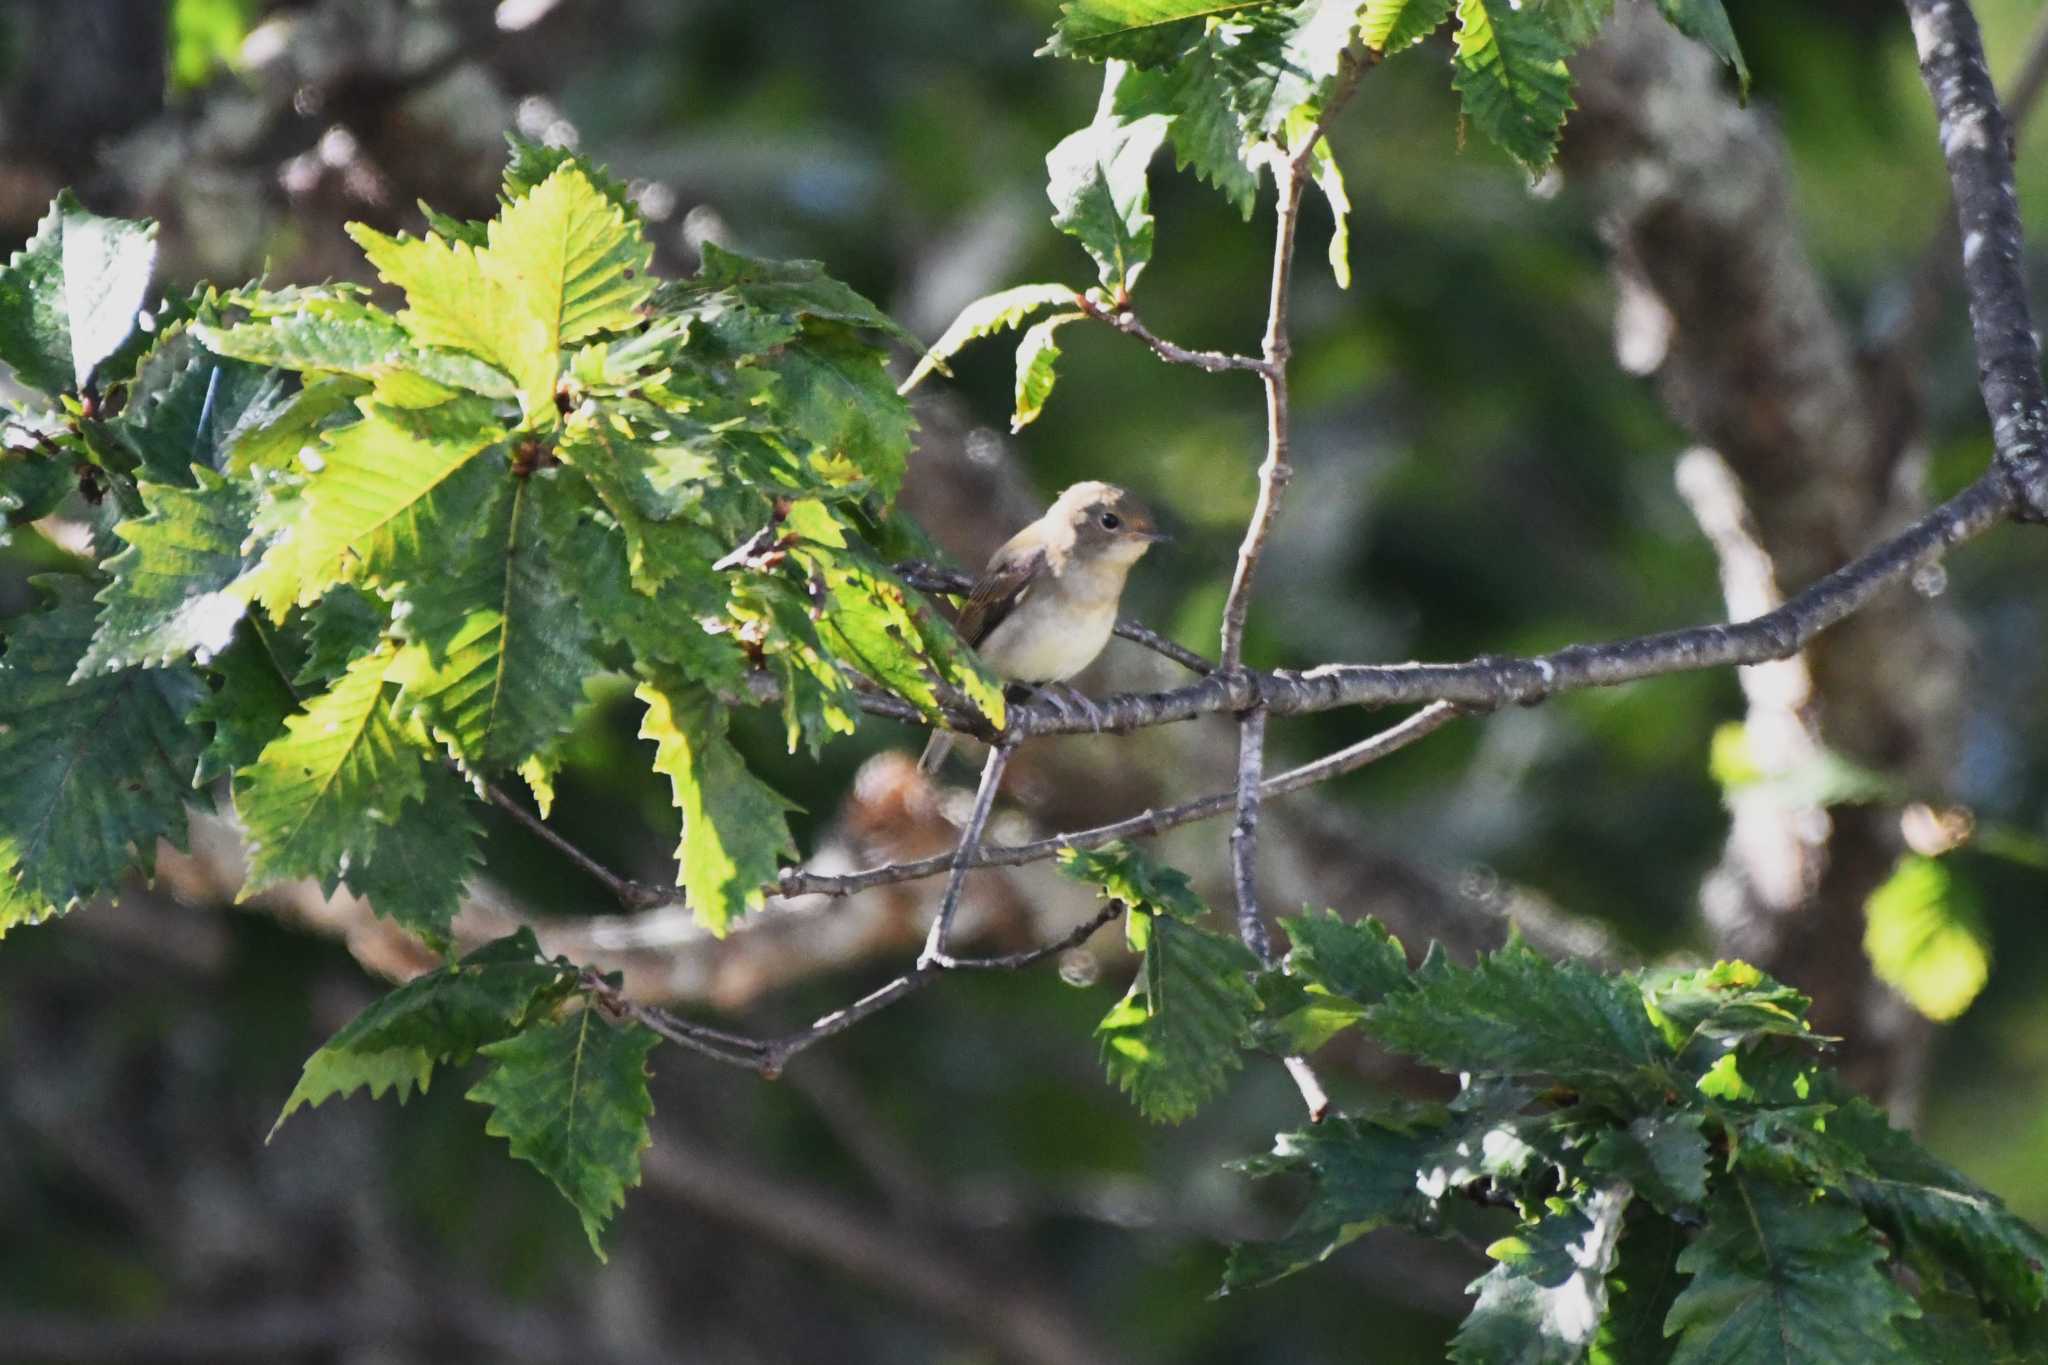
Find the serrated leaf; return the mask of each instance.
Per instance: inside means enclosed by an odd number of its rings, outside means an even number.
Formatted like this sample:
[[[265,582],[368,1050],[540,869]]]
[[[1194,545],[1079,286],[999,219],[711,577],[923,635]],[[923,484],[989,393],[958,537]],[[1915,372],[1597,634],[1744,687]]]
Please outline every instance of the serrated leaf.
[[[1392,1225],[1435,1226],[1445,1197],[1484,1176],[1512,1177],[1532,1152],[1525,1142],[1488,1141],[1489,1133],[1514,1133],[1515,1113],[1526,1103],[1527,1094],[1506,1088],[1472,1093],[1473,1104],[1454,1112],[1438,1104],[1387,1103],[1373,1113],[1335,1116],[1305,1130],[1277,1135],[1271,1154],[1240,1163],[1254,1178],[1285,1174],[1307,1177],[1313,1185],[1309,1202],[1287,1234],[1277,1240],[1233,1245],[1224,1273],[1223,1292],[1267,1284],[1320,1262],[1371,1230]]]
[[[1240,117],[1246,135],[1253,140],[1270,138],[1297,117],[1312,125],[1358,23],[1358,0],[1299,0],[1283,7],[1252,11],[1214,25],[1202,42],[1217,53],[1224,94]]]
[[[217,471],[227,467],[227,450],[246,433],[269,426],[289,404],[288,377],[273,369],[210,354],[188,330],[180,328],[145,354],[123,410],[108,424],[116,437],[134,453],[147,477],[157,482],[190,486],[194,465]]]
[[[577,476],[560,468],[513,479],[500,465],[477,498],[454,498],[434,516],[468,516],[468,532],[455,543],[438,545],[439,573],[408,580],[397,592],[396,624],[406,643],[391,673],[402,686],[401,707],[419,710],[450,753],[473,774],[512,771],[554,743],[586,702],[584,681],[604,670],[596,654],[597,625],[574,599],[563,569],[552,558],[550,545],[561,538],[554,528],[577,517],[573,497],[558,486]]]
[[[1657,7],[1667,20],[1682,33],[1702,43],[1737,74],[1742,96],[1746,100],[1750,84],[1750,75],[1721,0],[1657,0]]]
[[[118,352],[136,331],[156,258],[155,223],[104,217],[89,212],[68,190],[59,193],[28,243],[0,269],[0,358],[26,386],[51,394],[84,391],[101,362]]]
[[[236,810],[246,830],[250,861],[244,895],[285,880],[313,877],[329,892],[345,870],[369,856],[382,827],[413,817],[405,808],[425,796],[425,756],[404,734],[387,687],[397,654],[388,649],[358,659],[331,689],[307,701],[302,711],[285,722],[285,732],[266,746],[256,762],[238,773],[234,794]]]
[[[1668,1214],[1703,1202],[1706,1197],[1708,1150],[1702,1131],[1704,1114],[1679,1112],[1666,1115],[1638,1115],[1624,1128],[1612,1128],[1602,1133],[1585,1155],[1589,1167],[1624,1180],[1661,1211]]]
[[[390,626],[390,608],[381,598],[345,584],[327,590],[320,601],[298,618],[303,625],[304,657],[292,677],[296,685],[322,687],[340,677],[354,661],[376,647]]]
[[[146,517],[121,523],[114,530],[129,546],[106,564],[114,578],[98,596],[102,608],[93,643],[77,666],[80,677],[134,667],[167,664],[191,654],[203,664],[227,647],[247,609],[255,586],[248,578],[260,548],[248,545],[257,503],[256,490],[195,465],[193,488],[144,483],[137,488],[150,512]]]
[[[488,225],[489,245],[481,249],[433,235],[420,239],[392,238],[356,223],[349,230],[382,279],[405,290],[409,306],[398,318],[417,344],[465,351],[505,371],[516,383],[528,425],[549,426],[556,420],[553,398],[564,347],[601,332],[632,327],[652,287],[646,271],[652,254],[634,219],[603,195],[575,165],[566,163],[508,206]]]
[[[1462,96],[1464,116],[1533,175],[1543,172],[1553,159],[1566,115],[1572,107],[1570,75],[1565,65],[1566,47],[1542,18],[1505,0],[1458,0],[1453,85]]]
[[[1805,1020],[1809,999],[1741,961],[1722,961],[1709,968],[1679,973],[1649,971],[1639,975],[1644,1001],[1655,1024],[1688,1071],[1697,1074],[1733,1049],[1763,1037],[1784,1037],[1806,1042],[1828,1041],[1808,1027]]]
[[[1723,1177],[1709,1206],[1706,1230],[1679,1256],[1678,1268],[1693,1278],[1673,1305],[1665,1329],[1679,1339],[1673,1365],[1841,1365],[1841,1361],[1884,1362],[1908,1358],[1893,1320],[1918,1314],[1916,1306],[1883,1270],[1884,1251],[1862,1214],[1835,1196],[1811,1197],[1806,1190],[1736,1172]]]
[[[505,135],[510,153],[502,178],[502,196],[507,203],[522,198],[565,166],[573,167],[609,202],[638,219],[628,184],[600,165],[566,147],[550,145],[510,132]]]
[[[892,500],[902,481],[916,423],[887,369],[885,353],[849,334],[813,326],[765,363],[779,378],[776,413],[800,451],[806,444],[814,469],[842,462],[886,500]]]
[[[1020,341],[1016,354],[1015,402],[1011,430],[1014,435],[1039,417],[1056,381],[1056,363],[1062,353],[1054,338],[1058,329],[1086,315],[1076,312],[1063,312],[1051,316],[1030,327]]]
[[[1439,28],[1450,16],[1457,0],[1365,0],[1360,17],[1360,35],[1366,46],[1389,56],[1422,41]]]
[[[1095,886],[1103,897],[1123,902],[1126,907],[1149,914],[1161,914],[1192,924],[1207,915],[1207,908],[1193,890],[1187,874],[1150,858],[1129,841],[1117,840],[1092,849],[1063,848],[1058,855],[1059,868],[1069,877]]]
[[[1259,966],[1256,957],[1236,939],[1213,934],[1166,915],[1153,918],[1140,972],[1127,996],[1096,1026],[1106,1072],[1145,1117],[1159,1122],[1180,1123],[1226,1086],[1230,1074],[1242,1066],[1238,1040],[1261,1003],[1247,976]]]
[[[949,374],[945,362],[969,342],[1020,326],[1025,319],[1042,308],[1072,301],[1076,294],[1070,287],[1058,284],[1026,284],[985,296],[967,305],[935,343],[931,345],[897,391],[906,394],[934,370]]]
[[[437,949],[446,949],[467,882],[482,864],[482,830],[473,812],[474,799],[468,787],[448,767],[437,765],[428,768],[421,801],[397,822],[379,828],[366,858],[352,860],[344,876],[349,891],[368,900],[374,912],[403,926]]]
[[[1415,974],[1416,989],[1387,995],[1368,1012],[1365,1031],[1385,1045],[1449,1071],[1485,1076],[1547,1074],[1566,1084],[1603,1093],[1662,1093],[1671,1053],[1648,1017],[1640,990],[1628,980],[1604,976],[1575,962],[1553,963],[1515,943],[1465,969],[1447,965]]]
[[[187,714],[188,725],[211,727],[211,737],[201,755],[192,781],[196,789],[255,762],[266,745],[281,733],[286,718],[298,709],[298,701],[253,625],[245,623],[229,646],[215,655],[206,670],[213,687]]]
[[[1871,1219],[1910,1251],[1921,1252],[1968,1280],[1980,1295],[2019,1316],[2038,1312],[2048,1300],[2048,1238],[2009,1211],[2002,1201],[1923,1149],[1911,1137],[1892,1128],[1882,1112],[1861,1097],[1846,1097],[1830,1116],[1830,1132],[1868,1158],[1867,1170],[1850,1175],[1846,1188]]]
[[[1865,904],[1864,950],[1876,975],[1931,1020],[1950,1021],[1966,1011],[1989,979],[1990,951],[1984,913],[1967,884],[1958,880],[1947,863],[1920,855],[1903,856],[1888,879],[1870,894]]]
[[[678,881],[698,921],[720,938],[740,914],[760,907],[765,899],[764,887],[776,879],[784,856],[796,853],[785,813],[797,808],[753,775],[726,736],[726,709],[696,693],[681,691],[668,683],[645,682],[636,689],[636,697],[647,707],[639,735],[656,743],[654,770],[670,779],[674,803],[682,814],[682,837],[677,849]]]
[[[0,446],[0,547],[8,544],[8,527],[34,521],[50,513],[77,484],[76,474],[70,462],[34,450]]]
[[[1630,1193],[1624,1185],[1577,1190],[1572,1199],[1550,1199],[1545,1216],[1490,1246],[1487,1253],[1501,1263],[1467,1287],[1478,1299],[1451,1344],[1450,1359],[1464,1365],[1579,1365],[1593,1341],[1606,1311],[1609,1273],[1614,1268]]]
[[[1264,6],[1273,0],[1066,0],[1051,38],[1039,53],[1091,61],[1122,59],[1153,66],[1170,60],[1202,33],[1206,19]]]
[[[299,1081],[271,1130],[271,1137],[296,1110],[369,1086],[374,1099],[393,1088],[402,1103],[414,1088],[425,1091],[436,1063],[463,1061],[488,1044],[507,1038],[531,1019],[558,1003],[574,985],[574,972],[561,963],[542,961],[531,929],[523,927],[513,934],[482,946],[456,964],[424,973],[373,1002],[308,1059]]]
[[[290,532],[268,548],[251,581],[255,597],[277,621],[294,605],[309,605],[331,584],[356,578],[405,579],[441,557],[451,528],[433,521],[436,514],[466,516],[468,509],[450,509],[432,497],[506,435],[481,398],[463,398],[429,409],[406,409],[363,400],[361,420],[330,432],[314,457],[318,466],[303,492]],[[484,472],[472,470],[472,484]]]
[[[1247,221],[1255,208],[1262,152],[1248,137],[1242,119],[1232,106],[1225,86],[1226,74],[1214,44],[1204,41],[1171,65],[1148,71],[1132,67],[1111,71],[1106,79],[1113,82],[1115,114],[1127,122],[1151,114],[1168,114],[1174,119],[1169,129],[1177,169],[1193,169],[1198,178],[1216,188]]]
[[[1127,122],[1116,116],[1106,100],[1094,123],[1064,138],[1047,156],[1048,196],[1054,208],[1053,224],[1078,240],[1096,261],[1101,282],[1118,300],[1128,293],[1151,256],[1155,228],[1149,205],[1147,170],[1171,123],[1165,115],[1152,114]]]
[[[1551,27],[1566,44],[1573,48],[1582,47],[1595,40],[1614,12],[1615,0],[1541,0],[1533,8]]]
[[[617,1027],[599,1021],[587,1007],[564,1021],[536,1027],[480,1049],[495,1065],[466,1097],[494,1108],[485,1131],[508,1140],[513,1153],[545,1174],[577,1209],[593,1251],[604,1260],[599,1236],[615,1210],[623,1206],[625,1190],[640,1183],[640,1152],[650,1144],[648,1120],[654,1111],[646,1079],[646,1058],[659,1038],[639,1026]]]
[[[152,869],[157,839],[183,844],[186,833],[185,801],[202,743],[184,719],[205,689],[187,668],[137,669],[75,683],[70,680],[91,639],[95,615],[88,585],[78,579],[49,577],[37,581],[55,597],[50,607],[8,621],[5,653],[0,655],[0,935],[15,924],[35,923],[111,886],[129,868]]]
[[[1331,993],[1368,1005],[1393,992],[1410,989],[1413,985],[1404,948],[1378,920],[1344,921],[1333,912],[1319,914],[1310,912],[1280,921],[1292,946],[1285,960],[1290,972]]]
[[[807,259],[773,260],[746,256],[707,241],[700,246],[701,260],[699,272],[688,284],[691,289],[707,289],[733,298],[758,311],[788,322],[815,320],[874,330],[914,346],[917,339],[874,303],[828,273],[823,263]]]
[[[191,333],[217,354],[257,364],[307,373],[367,380],[380,386],[380,396],[388,403],[396,402],[397,392],[385,387],[406,377],[495,399],[515,398],[520,391],[511,377],[489,360],[453,349],[415,346],[403,326],[381,311],[350,300],[313,300],[300,312],[261,318],[230,327],[195,325]],[[344,404],[333,400],[319,416],[339,410]],[[415,402],[398,406],[433,406]]]
[[[1683,1282],[1675,1261],[1686,1240],[1685,1232],[1671,1219],[1649,1214],[1639,1206],[1624,1228],[1617,1263],[1608,1276],[1609,1307],[1589,1354],[1590,1365],[1667,1365],[1675,1346],[1664,1334],[1664,1323]]]

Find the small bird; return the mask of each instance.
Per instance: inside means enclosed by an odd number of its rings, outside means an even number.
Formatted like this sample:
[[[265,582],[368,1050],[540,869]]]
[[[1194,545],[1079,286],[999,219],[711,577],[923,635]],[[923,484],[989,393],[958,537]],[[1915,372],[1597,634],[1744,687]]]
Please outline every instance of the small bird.
[[[1039,520],[1024,528],[996,551],[972,589],[955,626],[992,672],[1009,682],[1043,687],[1073,677],[1095,659],[1111,636],[1128,570],[1153,544],[1165,540],[1146,505],[1118,486],[1089,480],[1067,488]],[[921,772],[935,773],[952,745],[953,734],[942,729],[933,735],[918,764]]]

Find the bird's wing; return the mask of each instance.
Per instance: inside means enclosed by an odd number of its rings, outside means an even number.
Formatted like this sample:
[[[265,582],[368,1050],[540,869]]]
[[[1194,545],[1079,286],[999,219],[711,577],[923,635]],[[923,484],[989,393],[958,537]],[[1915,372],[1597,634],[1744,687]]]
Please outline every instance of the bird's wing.
[[[1046,568],[1047,556],[1043,545],[1020,549],[1006,546],[997,552],[974,585],[956,623],[956,629],[969,644],[978,646],[1014,610]]]

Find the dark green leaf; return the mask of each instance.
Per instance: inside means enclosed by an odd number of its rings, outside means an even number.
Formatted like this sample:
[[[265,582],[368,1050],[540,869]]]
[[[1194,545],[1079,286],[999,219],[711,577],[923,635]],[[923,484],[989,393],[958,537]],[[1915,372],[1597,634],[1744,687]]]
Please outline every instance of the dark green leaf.
[[[474,798],[469,788],[447,767],[437,764],[427,770],[422,800],[397,821],[379,828],[367,857],[351,861],[344,878],[351,892],[368,900],[374,912],[400,924],[436,948],[446,948],[467,881],[482,863],[482,831],[474,815]]]
[[[1625,1186],[1575,1190],[1572,1199],[1551,1199],[1544,1217],[1488,1247],[1488,1254],[1501,1263],[1469,1287],[1478,1300],[1453,1340],[1449,1358],[1463,1365],[1576,1365],[1583,1360],[1606,1312],[1609,1273],[1613,1270],[1630,1195]]]
[[[1664,1334],[1665,1320],[1683,1282],[1675,1262],[1686,1241],[1685,1233],[1672,1219],[1651,1214],[1638,1204],[1623,1229],[1618,1261],[1608,1277],[1609,1307],[1589,1356],[1591,1365],[1667,1365],[1676,1346]]]
[[[297,685],[324,685],[338,679],[354,661],[377,646],[390,626],[390,609],[380,598],[351,586],[343,585],[329,589],[317,604],[303,614],[305,659],[292,678]]]
[[[1393,992],[1409,989],[1413,985],[1403,945],[1375,920],[1348,922],[1331,913],[1305,912],[1301,917],[1281,920],[1292,946],[1286,960],[1289,970],[1329,992],[1368,1005]]]
[[[511,155],[502,176],[504,201],[515,201],[524,197],[565,165],[573,167],[607,200],[637,220],[637,210],[631,199],[628,185],[603,167],[569,148],[544,144],[514,132],[505,134]]]
[[[1563,42],[1573,48],[1583,47],[1595,39],[1614,12],[1615,0],[1541,0],[1534,8],[1536,13],[1546,21]]]
[[[593,1250],[603,1259],[599,1236],[615,1210],[623,1205],[625,1190],[640,1183],[640,1152],[650,1144],[648,1121],[654,1110],[647,1086],[646,1057],[659,1038],[645,1028],[609,1026],[587,1008],[559,1022],[535,1027],[480,1049],[495,1065],[466,1097],[494,1108],[486,1130],[509,1141],[513,1154],[540,1169],[576,1207]]]
[[[866,480],[884,499],[892,499],[901,483],[916,423],[886,368],[886,355],[850,334],[813,327],[766,363],[780,379],[776,415],[803,446],[807,444],[814,468],[832,483],[851,482],[836,476],[835,467],[846,468],[853,477]]]
[[[1666,1214],[1704,1202],[1706,1195],[1708,1148],[1702,1132],[1704,1115],[1683,1111],[1665,1115],[1639,1115],[1624,1128],[1608,1128],[1587,1153],[1588,1166],[1627,1181],[1637,1192]]]
[[[425,1090],[437,1062],[463,1062],[484,1046],[508,1037],[564,998],[576,979],[563,964],[542,961],[531,928],[522,928],[514,934],[482,946],[456,964],[422,974],[378,999],[338,1032],[308,1060],[300,1080],[272,1128],[271,1135],[298,1109],[369,1085],[373,1099],[393,1087],[402,1103],[414,1088]]]
[[[1051,38],[1040,53],[1091,61],[1122,59],[1144,67],[1170,61],[1201,34],[1208,18],[1271,5],[1276,0],[1066,0]]]
[[[1235,939],[1213,934],[1165,915],[1152,920],[1141,969],[1128,994],[1096,1027],[1108,1074],[1148,1119],[1180,1123],[1222,1089],[1242,1063],[1238,1043],[1260,1001],[1247,976],[1260,965],[1251,952]]]
[[[1566,1084],[1603,1093],[1662,1094],[1670,1053],[1645,1010],[1641,993],[1631,981],[1604,976],[1573,962],[1552,963],[1516,943],[1464,969],[1449,966],[1417,972],[1417,989],[1389,995],[1374,1005],[1367,1017],[1366,1031],[1386,1045],[1449,1071],[1482,1075],[1549,1075]]]
[[[11,620],[0,665],[0,933],[18,923],[35,923],[113,885],[125,870],[152,868],[158,837],[182,845],[186,832],[185,808],[202,742],[184,718],[205,691],[197,677],[184,667],[134,670],[70,682],[91,641],[95,615],[88,585],[79,579],[49,577],[37,581],[54,595],[52,606]]]
[[[292,692],[254,623],[246,621],[228,647],[214,656],[206,669],[214,687],[187,714],[188,724],[211,726],[211,738],[198,761],[193,785],[202,786],[256,762],[264,748],[282,732],[286,718],[298,709],[298,699]]]
[[[288,376],[276,370],[210,353],[189,330],[182,328],[155,345],[143,359],[123,410],[108,424],[118,438],[133,451],[146,477],[156,482],[191,486],[194,465],[217,471],[227,468],[229,449],[244,436],[272,424],[290,403]]]
[[[1248,221],[1255,205],[1262,153],[1248,137],[1243,121],[1228,98],[1227,75],[1213,44],[1204,40],[1181,60],[1155,70],[1124,69],[1115,87],[1113,112],[1127,123],[1152,114],[1166,114],[1174,119],[1169,129],[1177,169],[1192,168],[1199,179],[1214,186]]]
[[[1750,75],[1721,0],[1657,0],[1658,10],[1680,31],[1702,43],[1737,73],[1742,95],[1746,99],[1750,82]]]
[[[706,241],[701,247],[702,263],[690,286],[726,292],[754,309],[787,320],[811,319],[876,330],[915,347],[917,340],[875,304],[828,274],[822,263],[811,260],[774,260],[751,258]]]
[[[1533,175],[1547,169],[1553,157],[1566,115],[1573,106],[1565,45],[1542,18],[1529,10],[1516,8],[1509,0],[1458,0],[1453,83],[1463,98],[1464,116]]]
[[[1918,1311],[1883,1269],[1884,1250],[1863,1216],[1843,1200],[1737,1171],[1720,1178],[1709,1206],[1707,1229],[1679,1256],[1678,1269],[1692,1277],[1671,1310],[1666,1329],[1679,1338],[1673,1365],[1877,1365],[1909,1358],[1893,1320]]]
[[[89,213],[67,189],[59,194],[27,244],[0,269],[0,358],[24,384],[49,394],[84,391],[100,363],[117,352],[136,331],[155,262],[155,224],[145,221],[108,218]]]

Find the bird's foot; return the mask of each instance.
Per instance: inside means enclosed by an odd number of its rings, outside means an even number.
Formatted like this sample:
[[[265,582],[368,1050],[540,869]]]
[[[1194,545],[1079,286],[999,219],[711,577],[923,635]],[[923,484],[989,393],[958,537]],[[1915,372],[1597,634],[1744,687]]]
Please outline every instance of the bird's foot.
[[[1063,682],[1045,685],[1040,691],[1063,719],[1071,722],[1077,715],[1094,733],[1099,733],[1107,726],[1109,718],[1106,713],[1084,694],[1069,684]]]

